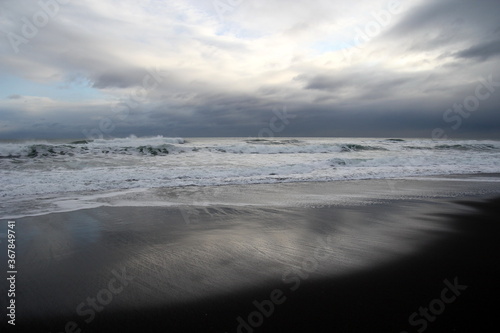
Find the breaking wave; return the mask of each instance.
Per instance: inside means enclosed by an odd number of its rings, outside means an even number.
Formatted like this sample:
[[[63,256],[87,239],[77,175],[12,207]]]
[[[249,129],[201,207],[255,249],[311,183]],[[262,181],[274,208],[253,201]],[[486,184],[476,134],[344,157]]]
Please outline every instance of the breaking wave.
[[[439,141],[420,139],[292,138],[193,138],[188,140],[161,136],[141,138],[132,137],[103,140],[82,140],[22,142],[0,143],[0,178],[2,182],[0,189],[0,209],[12,213],[21,207],[20,202],[30,206],[34,198],[50,196],[63,197],[70,193],[90,193],[164,187],[297,182],[320,182],[340,180],[369,179],[459,174],[500,173],[500,141],[453,140]]]

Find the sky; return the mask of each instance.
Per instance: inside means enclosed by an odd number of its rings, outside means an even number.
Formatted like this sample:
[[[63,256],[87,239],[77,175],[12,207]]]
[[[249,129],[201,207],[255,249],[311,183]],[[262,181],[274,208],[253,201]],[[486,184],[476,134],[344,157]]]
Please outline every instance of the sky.
[[[0,0],[0,139],[109,138],[130,136],[207,137],[214,136],[251,137],[296,136],[460,138],[500,139],[500,0],[420,0],[408,1],[374,0],[343,1],[335,0],[84,0]]]

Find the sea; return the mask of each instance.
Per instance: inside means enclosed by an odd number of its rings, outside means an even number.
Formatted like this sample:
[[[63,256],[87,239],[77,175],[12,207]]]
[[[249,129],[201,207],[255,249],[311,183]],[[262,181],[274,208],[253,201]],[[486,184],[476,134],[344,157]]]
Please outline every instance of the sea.
[[[160,136],[148,137],[130,136],[126,138],[86,140],[29,141],[19,142],[0,142],[0,176],[1,218],[12,218],[107,205],[118,205],[118,201],[113,202],[108,199],[127,194],[127,199],[120,204],[133,203],[133,193],[141,194],[145,205],[159,199],[143,195],[156,189],[175,188],[189,188],[192,193],[199,189],[224,185],[277,184],[304,182],[331,182],[351,180],[377,179],[386,180],[447,175],[500,173],[500,141],[488,140],[447,140],[384,138],[174,138]],[[170,200],[164,196],[161,204],[168,205]]]

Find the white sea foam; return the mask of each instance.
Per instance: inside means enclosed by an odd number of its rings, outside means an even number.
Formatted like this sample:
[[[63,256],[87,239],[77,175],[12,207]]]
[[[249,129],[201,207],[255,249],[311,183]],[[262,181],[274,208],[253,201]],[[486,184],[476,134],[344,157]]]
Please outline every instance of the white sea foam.
[[[7,214],[17,212],[31,213],[27,200],[36,201],[47,196],[61,198],[76,193],[77,197],[93,193],[165,187],[276,183],[347,180],[352,179],[381,179],[439,175],[500,172],[500,141],[447,140],[439,141],[420,139],[391,140],[377,139],[302,138],[298,139],[277,138],[268,140],[235,138],[188,139],[156,137],[142,138],[132,136],[124,139],[65,142],[48,142],[0,143],[1,208]],[[31,210],[36,211],[41,208],[35,204]]]

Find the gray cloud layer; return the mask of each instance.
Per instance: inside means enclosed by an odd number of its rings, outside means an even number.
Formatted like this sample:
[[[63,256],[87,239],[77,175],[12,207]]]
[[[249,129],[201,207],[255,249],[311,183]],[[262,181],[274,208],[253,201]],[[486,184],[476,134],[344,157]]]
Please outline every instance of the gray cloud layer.
[[[474,95],[480,79],[491,75],[494,82],[500,82],[500,24],[497,19],[500,3],[496,0],[452,0],[440,1],[422,0],[404,4],[402,13],[390,14],[387,9],[390,1],[361,1],[355,4],[338,1],[290,1],[278,0],[264,2],[242,1],[239,6],[232,7],[220,17],[210,2],[191,0],[173,2],[161,1],[94,1],[60,4],[57,13],[26,43],[18,44],[19,53],[13,51],[10,32],[23,37],[23,17],[32,20],[41,9],[35,2],[8,0],[0,4],[0,27],[3,34],[0,44],[0,76],[10,91],[0,101],[0,138],[80,137],[85,133],[100,133],[107,137],[131,135],[202,136],[256,136],[274,118],[273,109],[287,108],[292,120],[278,136],[411,136],[430,137],[434,128],[442,128],[449,137],[500,137],[500,87],[495,86],[489,97],[481,100],[477,110],[462,118],[458,130],[452,127],[457,123],[444,115],[448,109]],[[57,87],[77,99],[42,94],[33,85]],[[372,13],[383,11],[391,19],[389,24],[377,22]],[[378,24],[380,30],[372,36],[368,36],[370,24]],[[91,98],[82,92],[95,91]]]

